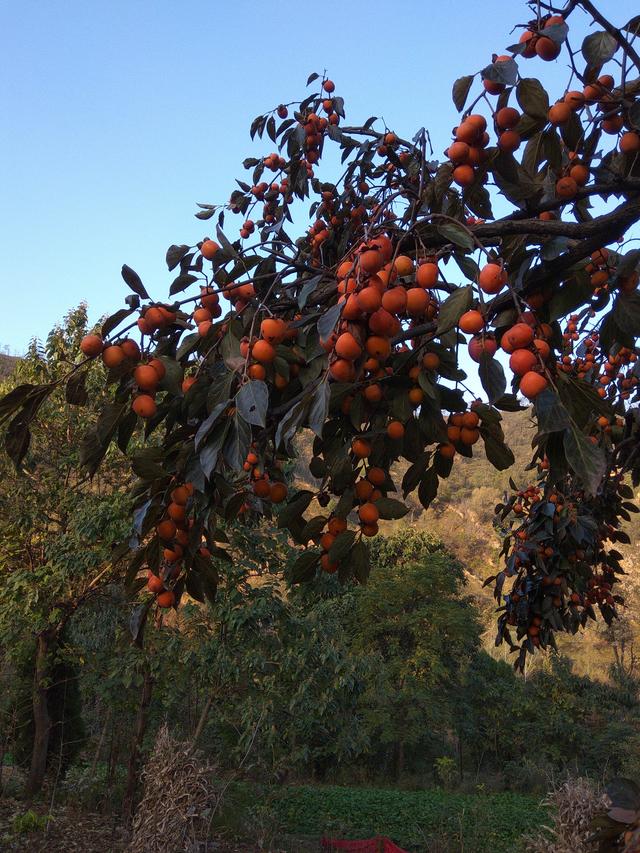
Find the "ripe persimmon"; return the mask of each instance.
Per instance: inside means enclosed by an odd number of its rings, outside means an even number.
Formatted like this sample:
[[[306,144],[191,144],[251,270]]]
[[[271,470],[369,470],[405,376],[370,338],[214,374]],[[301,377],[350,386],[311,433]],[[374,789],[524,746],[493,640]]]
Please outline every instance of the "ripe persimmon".
[[[215,241],[208,239],[202,242],[201,249],[201,253],[203,257],[207,260],[213,260],[220,247]]]
[[[365,524],[376,524],[380,516],[378,508],[371,502],[366,502],[358,510],[358,514],[361,522]]]
[[[530,371],[524,375],[520,382],[520,390],[523,395],[530,399],[534,399],[543,391],[548,387],[548,381],[544,376],[536,372]]]
[[[412,287],[406,291],[407,298],[406,313],[412,317],[419,317],[424,315],[430,302],[430,296],[425,290],[420,287]]]
[[[369,285],[361,290],[356,295],[357,304],[360,310],[368,314],[374,313],[376,311],[381,307],[382,301],[382,297],[379,289],[374,286]]]
[[[159,607],[163,609],[167,609],[171,607],[175,604],[175,593],[171,590],[167,590],[158,594],[156,601]]]
[[[486,293],[492,295],[499,293],[507,282],[507,276],[506,272],[502,266],[496,263],[491,262],[486,264],[481,270],[479,276],[479,284],[481,289]]]
[[[515,349],[510,356],[509,365],[512,372],[518,376],[523,376],[534,368],[538,364],[538,360],[536,356],[531,350],[525,349]]]
[[[574,178],[566,176],[559,179],[556,183],[556,194],[560,199],[569,200],[575,197],[578,191],[578,185]]]
[[[391,350],[391,345],[389,339],[381,336],[373,335],[366,339],[365,347],[368,354],[380,361],[384,361],[389,357]]]
[[[480,311],[474,309],[466,312],[461,316],[458,324],[461,331],[470,334],[478,334],[484,327],[485,323],[484,318]]]
[[[391,421],[387,426],[387,434],[391,439],[396,440],[402,439],[405,432],[405,428],[403,424],[399,421]]]
[[[269,495],[272,502],[275,503],[279,503],[283,502],[286,498],[288,493],[288,489],[285,483],[280,482],[276,482],[270,485],[270,491]]]
[[[455,167],[452,174],[453,180],[458,186],[465,188],[471,186],[475,179],[475,173],[472,166],[466,164],[462,164]]]
[[[423,288],[429,288],[433,287],[437,284],[438,276],[438,269],[437,264],[430,262],[426,262],[419,265],[416,271],[416,283]]]
[[[103,351],[104,346],[104,342],[101,336],[96,334],[88,334],[82,340],[80,346],[81,352],[88,357],[95,357]]]
[[[124,361],[125,357],[124,351],[123,351],[121,346],[117,345],[109,345],[102,350],[102,358],[103,362],[107,368],[112,369],[118,367]]]
[[[132,410],[140,417],[147,419],[152,417],[156,414],[157,408],[156,404],[153,398],[147,394],[141,394],[134,399],[132,403]]]
[[[352,440],[351,449],[355,457],[361,459],[367,458],[371,454],[372,448],[370,443],[368,440],[361,438],[356,438]]]
[[[385,292],[382,296],[382,307],[387,311],[394,314],[401,314],[406,310],[407,300],[407,292],[404,287],[397,286],[385,291]]]
[[[147,588],[155,594],[162,592],[164,589],[164,583],[160,577],[156,575],[150,570],[148,572]]]
[[[139,388],[146,391],[155,391],[159,381],[158,375],[154,368],[148,365],[140,365],[135,368],[133,376],[136,383]]]
[[[266,364],[272,363],[276,356],[276,350],[269,342],[263,339],[259,339],[253,346],[251,352],[252,357],[257,361]]]
[[[353,335],[349,332],[343,332],[338,338],[334,348],[337,355],[341,358],[352,362],[361,356],[363,350]]]
[[[330,366],[329,371],[332,378],[337,381],[346,383],[351,382],[355,379],[355,369],[352,362],[345,359],[336,359]]]

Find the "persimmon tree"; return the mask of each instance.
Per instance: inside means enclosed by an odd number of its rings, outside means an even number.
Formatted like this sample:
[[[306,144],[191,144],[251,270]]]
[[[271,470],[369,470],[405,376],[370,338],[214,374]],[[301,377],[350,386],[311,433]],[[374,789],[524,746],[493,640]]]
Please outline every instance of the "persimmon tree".
[[[102,358],[113,398],[79,448],[87,470],[95,473],[113,441],[125,452],[136,430],[143,429],[149,445],[131,455],[138,481],[126,582],[134,591],[146,584],[159,608],[177,606],[184,591],[197,598],[216,597],[215,559],[226,557],[223,521],[273,519],[302,548],[289,580],[310,582],[320,570],[364,582],[368,573],[367,537],[377,534],[379,519],[401,518],[408,510],[401,499],[414,491],[427,509],[459,455],[470,456],[480,440],[492,465],[505,470],[515,461],[504,441],[500,412],[521,409],[518,395],[530,401],[535,422],[531,484],[512,484],[513,492],[495,511],[504,530],[503,568],[492,580],[499,609],[497,642],[509,642],[522,668],[527,654],[554,644],[555,631],[576,631],[599,611],[608,622],[616,615],[621,556],[614,544],[629,539],[620,526],[634,508],[628,474],[636,485],[639,479],[636,339],[640,333],[639,250],[628,247],[640,212],[640,57],[635,47],[640,18],[611,24],[589,0],[570,0],[563,9],[536,2],[517,25],[517,43],[453,85],[453,101],[460,115],[442,156],[433,153],[426,129],[405,140],[372,116],[359,125],[346,124],[344,100],[327,76],[310,75],[311,94],[254,118],[251,139],[269,140],[270,153],[243,161],[247,174],[224,204],[200,204],[197,218],[214,222],[213,237],[168,248],[166,261],[174,276],[166,300],[152,299],[137,273],[126,265],[121,272],[133,294],[81,347],[83,355],[66,377],[71,397],[81,403],[84,378],[93,359]],[[10,456],[19,463],[28,446],[30,423],[55,386],[24,384],[0,401]],[[285,477],[285,462],[295,455],[296,437],[303,428],[315,433],[309,470],[318,487],[294,490]],[[549,93],[535,76],[536,64],[555,60],[567,68],[566,87]],[[343,174],[321,177],[320,164],[328,145],[339,149]],[[400,483],[393,472],[399,458],[410,464]],[[492,208],[498,198],[511,211],[496,219]],[[497,350],[509,355],[506,373]]]

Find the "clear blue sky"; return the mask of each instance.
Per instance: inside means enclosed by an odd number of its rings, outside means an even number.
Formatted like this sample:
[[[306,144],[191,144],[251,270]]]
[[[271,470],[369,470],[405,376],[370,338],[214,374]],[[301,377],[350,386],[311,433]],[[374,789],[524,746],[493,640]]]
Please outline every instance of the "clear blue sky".
[[[126,290],[118,272],[124,262],[136,269],[154,297],[163,298],[171,278],[163,261],[170,243],[194,243],[205,235],[207,224],[194,219],[195,203],[226,201],[245,155],[270,152],[271,142],[256,150],[248,141],[248,127],[254,116],[279,103],[304,96],[307,74],[326,68],[346,101],[347,121],[357,123],[376,113],[402,136],[425,124],[439,153],[445,147],[457,117],[449,96],[454,77],[478,70],[517,38],[509,30],[530,17],[525,3],[497,0],[458,5],[410,0],[396,6],[379,0],[326,0],[313,6],[282,0],[271,3],[216,0],[125,0],[16,0],[2,4],[0,19],[3,43],[0,65],[0,281],[3,309],[0,321],[0,343],[22,353],[32,335],[43,337],[67,309],[86,299],[92,320],[120,306]],[[525,76],[537,76],[561,95],[565,62],[547,63],[521,60]],[[601,9],[621,25],[637,11],[637,0],[602,0]]]

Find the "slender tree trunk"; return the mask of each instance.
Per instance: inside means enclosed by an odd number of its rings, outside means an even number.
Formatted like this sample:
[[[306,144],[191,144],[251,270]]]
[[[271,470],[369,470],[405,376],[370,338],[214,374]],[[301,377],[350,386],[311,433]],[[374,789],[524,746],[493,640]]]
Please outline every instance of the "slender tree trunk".
[[[191,747],[192,752],[195,748],[205,726],[214,700],[215,692],[212,690],[209,695],[200,715],[192,740]]]
[[[143,684],[134,733],[131,742],[128,766],[127,782],[123,802],[123,815],[126,822],[130,823],[133,817],[136,793],[140,776],[142,744],[146,730],[148,717],[148,710],[151,699],[153,683],[149,666],[146,662],[144,670]]]
[[[89,773],[89,777],[93,779],[95,774],[100,755],[106,738],[108,728],[111,718],[111,708],[109,707],[106,712],[102,728],[96,748]]]
[[[25,788],[25,795],[27,799],[33,798],[41,789],[45,776],[51,726],[51,722],[47,704],[50,676],[53,637],[50,633],[44,632],[37,636],[37,643],[32,701],[34,724],[34,738],[31,759],[31,765]]]

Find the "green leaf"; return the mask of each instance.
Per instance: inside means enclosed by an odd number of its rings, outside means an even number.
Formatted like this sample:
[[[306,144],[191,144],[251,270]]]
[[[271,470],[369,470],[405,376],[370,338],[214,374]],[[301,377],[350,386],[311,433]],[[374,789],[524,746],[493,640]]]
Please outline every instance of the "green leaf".
[[[198,277],[189,273],[184,273],[176,277],[172,283],[169,291],[170,295],[182,292],[194,282],[198,281]]]
[[[356,532],[353,530],[345,530],[338,535],[332,545],[328,553],[331,561],[339,564],[350,552],[355,540]]]
[[[308,421],[310,427],[317,436],[321,438],[329,410],[331,391],[331,386],[326,379],[319,383],[312,397],[309,410]]]
[[[122,267],[121,274],[125,282],[130,288],[135,293],[143,299],[149,299],[149,296],[138,274],[131,268],[125,264]]]
[[[166,254],[166,261],[169,271],[171,271],[176,267],[189,251],[190,247],[186,245],[176,245],[174,244],[169,247]]]
[[[369,549],[364,541],[361,539],[353,545],[350,555],[350,563],[353,574],[358,583],[363,584],[367,582],[370,572],[371,566]]]
[[[572,469],[579,478],[588,494],[595,495],[600,485],[606,470],[606,459],[602,448],[594,444],[582,433],[573,426],[564,433],[564,446],[567,460]]]
[[[480,434],[484,441],[485,451],[488,461],[498,470],[505,470],[512,466],[515,462],[514,454],[504,441],[504,435],[499,423],[493,424],[480,423]]]
[[[418,487],[418,497],[424,509],[428,509],[432,501],[437,495],[439,482],[437,472],[433,466],[427,470]]]
[[[564,430],[570,426],[570,415],[557,394],[551,388],[547,388],[536,397],[534,407],[538,424],[538,430],[541,435]]]
[[[230,420],[226,420],[222,423],[217,424],[213,432],[204,446],[199,453],[199,459],[203,474],[207,479],[211,479],[212,474],[217,464],[219,456],[231,424]]]
[[[223,412],[226,410],[230,402],[228,399],[216,404],[206,419],[201,422],[195,435],[194,446],[195,451],[198,452],[201,446],[210,433]]]
[[[242,385],[235,398],[235,403],[239,412],[247,423],[262,427],[265,427],[269,398],[268,388],[265,382],[260,380],[250,380]]]
[[[230,425],[230,429],[223,449],[223,453],[225,460],[233,470],[240,471],[245,461],[250,448],[251,440],[251,431],[250,427],[237,409],[234,417],[229,421]]]
[[[65,390],[65,397],[67,402],[73,405],[84,406],[88,400],[88,394],[86,386],[87,371],[72,374],[67,382]]]
[[[382,519],[399,519],[403,517],[409,512],[409,508],[402,502],[393,498],[383,497],[375,502],[375,505],[379,512]]]
[[[460,318],[471,306],[473,298],[473,291],[471,286],[465,286],[455,289],[441,305],[438,320],[436,335],[441,335],[456,326]]]
[[[485,352],[481,352],[478,370],[480,380],[483,388],[487,394],[490,404],[501,398],[504,394],[506,389],[507,383],[503,368],[499,361]]]
[[[535,78],[522,78],[518,84],[516,90],[516,98],[523,112],[534,118],[547,119],[549,107],[549,98],[547,93],[540,81]]]
[[[612,312],[613,318],[616,325],[623,333],[635,339],[640,336],[640,293],[636,291],[629,294],[620,292],[614,301]]]
[[[452,222],[447,222],[437,225],[437,231],[448,241],[457,245],[466,250],[470,251],[474,249],[475,245],[474,241],[467,229],[462,226]]]
[[[320,556],[320,552],[316,550],[305,550],[300,554],[292,565],[290,577],[292,583],[296,584],[307,582],[313,579],[319,566]]]
[[[618,43],[614,36],[605,31],[600,31],[589,34],[584,40],[581,49],[584,58],[588,65],[593,66],[600,66],[612,59],[618,48]]]
[[[329,338],[334,329],[342,311],[342,306],[343,305],[336,303],[323,314],[319,319],[317,323],[318,332],[321,340],[325,340]]]
[[[452,99],[456,108],[459,113],[463,109],[471,87],[475,75],[467,75],[457,79],[453,85],[452,94]]]
[[[124,320],[134,312],[130,309],[119,309],[118,311],[108,317],[101,326],[101,336],[106,337]]]

